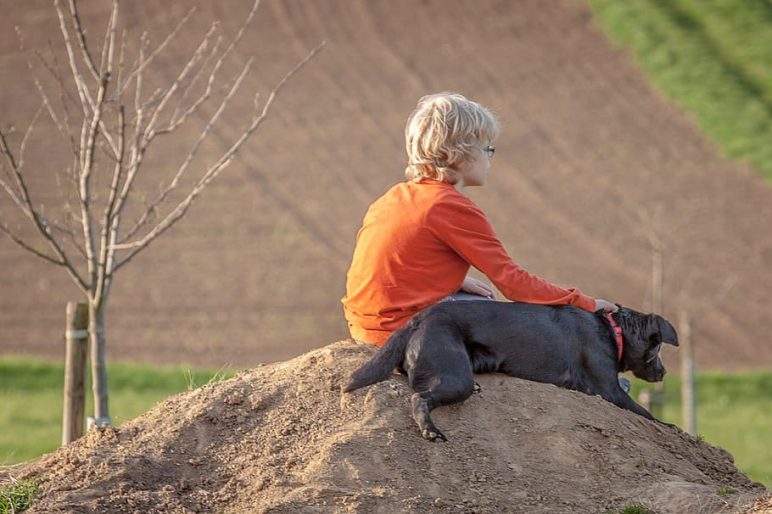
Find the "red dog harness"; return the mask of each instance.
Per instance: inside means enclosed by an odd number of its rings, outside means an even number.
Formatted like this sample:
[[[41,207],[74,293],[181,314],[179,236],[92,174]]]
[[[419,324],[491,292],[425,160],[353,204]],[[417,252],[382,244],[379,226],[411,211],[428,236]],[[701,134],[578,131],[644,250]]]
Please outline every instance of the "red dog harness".
[[[623,333],[621,328],[616,322],[613,317],[611,313],[604,313],[609,322],[614,332],[615,338],[616,343],[618,351],[618,361],[621,362],[622,358],[624,344],[623,341]]]

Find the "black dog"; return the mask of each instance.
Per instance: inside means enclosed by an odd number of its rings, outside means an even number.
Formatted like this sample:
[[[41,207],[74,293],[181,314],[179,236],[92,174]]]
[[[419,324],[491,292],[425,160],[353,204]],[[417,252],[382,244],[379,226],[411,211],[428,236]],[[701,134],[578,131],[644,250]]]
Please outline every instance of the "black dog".
[[[413,416],[425,438],[447,440],[434,424],[428,414],[437,406],[463,401],[471,395],[475,387],[473,373],[499,372],[515,377],[552,384],[602,397],[613,404],[654,420],[650,413],[631,399],[619,386],[618,373],[630,370],[637,377],[650,382],[661,381],[666,372],[658,355],[663,342],[678,346],[677,336],[673,326],[659,315],[644,314],[623,307],[612,317],[623,333],[623,352],[619,360],[614,328],[603,312],[590,313],[572,306],[543,306],[525,303],[457,301],[439,303],[419,313],[403,328],[395,332],[373,358],[353,373],[343,392],[349,392],[386,379],[396,367],[407,374],[410,386],[415,392],[412,397]]]

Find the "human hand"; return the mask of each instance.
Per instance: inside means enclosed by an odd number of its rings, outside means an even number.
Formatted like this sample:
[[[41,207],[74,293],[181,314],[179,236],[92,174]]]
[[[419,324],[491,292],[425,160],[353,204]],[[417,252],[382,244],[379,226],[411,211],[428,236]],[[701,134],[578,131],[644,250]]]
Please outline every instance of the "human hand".
[[[459,291],[482,296],[489,298],[494,298],[494,292],[490,285],[482,281],[469,276],[464,279]]]
[[[619,309],[617,305],[606,300],[602,299],[595,299],[595,311],[602,310],[606,313],[616,313]]]

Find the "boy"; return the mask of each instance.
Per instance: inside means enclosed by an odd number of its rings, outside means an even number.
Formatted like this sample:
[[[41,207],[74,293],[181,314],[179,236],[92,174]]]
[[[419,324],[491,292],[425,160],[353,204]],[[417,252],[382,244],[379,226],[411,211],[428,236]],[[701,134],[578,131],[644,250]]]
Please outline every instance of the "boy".
[[[453,93],[441,93],[422,97],[408,120],[405,132],[408,163],[405,173],[408,180],[393,187],[370,206],[358,233],[352,263],[347,275],[346,294],[342,301],[351,336],[356,340],[382,346],[393,331],[403,326],[419,311],[447,299],[493,299],[493,291],[486,283],[466,276],[471,265],[483,272],[509,300],[550,305],[571,304],[591,312],[601,309],[613,313],[618,307],[605,300],[592,298],[575,289],[564,289],[529,273],[512,262],[483,212],[461,192],[465,187],[484,186],[495,150],[492,144],[499,132],[498,121],[486,107]]]

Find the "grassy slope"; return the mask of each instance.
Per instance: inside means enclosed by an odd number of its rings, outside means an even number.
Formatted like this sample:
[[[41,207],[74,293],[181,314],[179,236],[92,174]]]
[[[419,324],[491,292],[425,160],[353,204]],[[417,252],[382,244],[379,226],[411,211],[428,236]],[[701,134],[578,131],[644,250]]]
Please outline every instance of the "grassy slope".
[[[619,46],[631,48],[639,65],[646,70],[654,84],[695,116],[702,130],[719,144],[728,157],[749,162],[767,178],[772,179],[772,59],[772,4],[767,0],[629,0],[622,2],[611,0],[590,0],[591,7],[602,27]]]
[[[5,358],[0,358],[0,426],[0,465],[7,465],[32,459],[57,448],[61,440],[63,365],[28,359]],[[171,367],[154,367],[132,364],[113,364],[108,366],[108,379],[110,390],[110,403],[113,422],[118,425],[146,411],[160,401],[171,395],[199,386],[230,373],[191,369],[185,366]],[[87,389],[87,412],[93,412],[90,389]]]
[[[698,377],[698,431],[708,441],[723,447],[734,454],[738,466],[756,480],[772,486],[772,448],[767,444],[769,428],[772,424],[772,412],[768,409],[769,393],[772,389],[772,371],[739,375],[703,374]],[[55,449],[60,442],[63,369],[61,365],[24,359],[0,358],[0,438],[0,466],[32,459]],[[206,383],[219,374],[210,371],[190,370],[184,367],[154,367],[124,364],[109,365],[111,407],[115,424],[119,424],[140,414],[168,396]],[[680,424],[679,378],[668,376],[666,380],[667,402],[663,418],[668,421]]]
[[[749,162],[767,178],[772,179],[772,54],[772,4],[766,0],[631,0],[590,0],[590,5],[600,25],[617,45],[632,51],[638,64],[645,70],[656,87],[694,115],[702,130],[719,144],[728,157]],[[708,441],[728,449],[735,456],[738,466],[755,479],[768,485],[772,484],[772,448],[764,443],[764,434],[772,424],[772,415],[768,409],[772,388],[772,373],[756,373],[740,376],[704,374],[698,378],[698,432]],[[669,394],[663,417],[666,421],[681,423],[678,377],[666,379]]]

